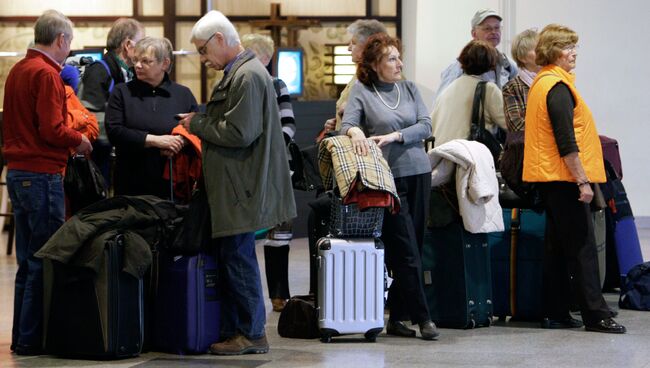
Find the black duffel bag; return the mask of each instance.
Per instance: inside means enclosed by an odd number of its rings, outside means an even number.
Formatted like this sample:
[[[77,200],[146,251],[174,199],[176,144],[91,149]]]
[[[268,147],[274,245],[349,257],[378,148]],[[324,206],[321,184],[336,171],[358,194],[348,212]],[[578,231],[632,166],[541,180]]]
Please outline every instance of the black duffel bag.
[[[320,334],[318,326],[318,312],[315,305],[315,297],[312,295],[304,295],[302,296],[295,296],[290,299],[285,306],[280,315],[278,323],[278,332],[281,337],[290,338],[312,339],[319,338]]]

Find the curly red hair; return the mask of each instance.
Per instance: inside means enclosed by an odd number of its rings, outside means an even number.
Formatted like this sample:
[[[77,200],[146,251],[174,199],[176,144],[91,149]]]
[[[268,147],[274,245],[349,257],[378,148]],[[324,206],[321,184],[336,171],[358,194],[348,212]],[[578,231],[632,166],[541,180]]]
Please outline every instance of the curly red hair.
[[[362,59],[357,68],[357,77],[359,81],[365,85],[369,86],[374,82],[378,80],[378,75],[372,68],[375,64],[380,62],[384,56],[388,55],[389,47],[392,46],[396,48],[401,54],[401,43],[398,38],[394,38],[384,33],[379,33],[369,37],[364,48],[362,55]]]

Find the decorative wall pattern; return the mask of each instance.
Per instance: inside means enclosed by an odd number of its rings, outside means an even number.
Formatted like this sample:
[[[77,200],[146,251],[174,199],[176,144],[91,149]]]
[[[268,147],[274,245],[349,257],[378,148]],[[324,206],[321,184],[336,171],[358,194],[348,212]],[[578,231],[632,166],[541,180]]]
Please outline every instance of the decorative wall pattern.
[[[4,22],[0,24],[0,51],[11,51],[24,53],[33,39],[34,32],[32,23],[22,22]],[[79,23],[75,23],[73,40],[71,45],[71,49],[81,49],[85,47],[100,46],[106,45],[106,37],[113,22],[103,22]],[[6,78],[12,66],[20,60],[22,56],[18,57],[0,57],[0,108],[2,108],[4,99],[4,89]],[[163,28],[161,24],[155,23],[144,23],[147,35],[158,37],[163,36]]]
[[[331,84],[332,78],[326,74],[332,72],[328,64],[330,57],[325,55],[328,51],[325,45],[336,43],[349,43],[349,36],[346,31],[348,24],[336,23],[324,23],[319,27],[312,27],[299,31],[298,42],[305,52],[305,73],[304,78],[305,92],[301,100],[319,100],[337,98],[337,87]],[[33,23],[1,23],[0,28],[0,51],[25,51],[28,45],[33,38]],[[105,45],[106,36],[111,26],[111,22],[76,23],[74,33],[72,48],[79,49],[84,47]],[[198,55],[177,56],[175,61],[176,81],[187,86],[191,89],[197,99],[200,99],[200,61]],[[177,36],[174,45],[176,50],[182,50],[195,51],[193,46],[189,41],[190,34],[193,23],[183,22],[176,25]],[[4,82],[10,69],[22,57],[0,57],[0,109],[4,96]],[[212,89],[221,78],[223,73],[212,70],[208,70],[207,76],[208,98]],[[159,37],[163,35],[162,25],[157,23],[145,23],[147,35]],[[265,30],[253,30],[247,22],[235,23],[240,35],[253,32],[269,33]],[[387,23],[388,32],[394,35],[396,31],[395,26]],[[283,34],[283,40],[286,41],[286,34]]]

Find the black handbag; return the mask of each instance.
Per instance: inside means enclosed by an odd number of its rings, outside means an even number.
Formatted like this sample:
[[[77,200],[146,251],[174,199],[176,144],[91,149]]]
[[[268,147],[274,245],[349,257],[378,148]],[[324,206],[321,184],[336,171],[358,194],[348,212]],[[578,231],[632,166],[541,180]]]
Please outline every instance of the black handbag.
[[[485,129],[484,105],[486,82],[481,80],[476,87],[473,102],[469,141],[470,139],[481,143],[485,145],[491,153],[495,163],[495,167],[498,167],[499,158],[503,149],[503,145],[502,143],[505,138],[505,132],[500,128],[498,128],[497,137]]]
[[[183,215],[182,222],[177,225],[172,242],[168,243],[168,248],[173,254],[194,255],[201,251],[209,249],[212,240],[211,231],[211,218],[209,205],[206,192],[201,181],[193,192],[186,210]]]
[[[82,208],[101,200],[107,198],[107,187],[101,172],[97,166],[91,159],[87,158],[83,155],[73,155],[68,159],[64,181],[64,190],[69,202],[71,213],[73,215]]]
[[[292,184],[294,189],[303,191],[322,190],[323,186],[318,166],[318,145],[312,145],[301,150],[297,144],[293,141],[290,141],[287,146],[290,156],[290,168],[293,173],[292,176]]]

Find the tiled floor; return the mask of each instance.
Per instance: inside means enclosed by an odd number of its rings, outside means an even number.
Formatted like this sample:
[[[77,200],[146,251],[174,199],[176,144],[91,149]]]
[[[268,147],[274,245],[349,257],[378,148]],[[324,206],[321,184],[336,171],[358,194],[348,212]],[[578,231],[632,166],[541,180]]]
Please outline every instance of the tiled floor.
[[[9,353],[15,258],[5,255],[5,236],[0,243],[0,367],[176,367],[181,366],[200,367],[207,366],[230,367],[378,367],[587,367],[629,367],[650,368],[650,313],[622,310],[617,320],[628,327],[627,335],[611,335],[585,332],[581,330],[545,330],[537,328],[537,324],[518,322],[496,322],[492,327],[469,330],[441,329],[440,341],[428,342],[417,339],[380,336],[375,343],[368,343],[354,337],[336,340],[328,345],[315,340],[282,339],[277,333],[278,313],[268,312],[267,334],[272,348],[269,354],[225,358],[209,355],[184,357],[158,353],[146,353],[137,358],[110,362],[59,359],[51,356],[19,357]],[[290,276],[292,294],[305,294],[308,290],[307,239],[296,239],[292,245]],[[650,229],[640,229],[645,259],[650,259]],[[616,295],[610,294],[605,296],[612,306],[616,304]],[[258,255],[263,268],[263,251],[260,245]],[[266,309],[271,310],[269,302]]]

